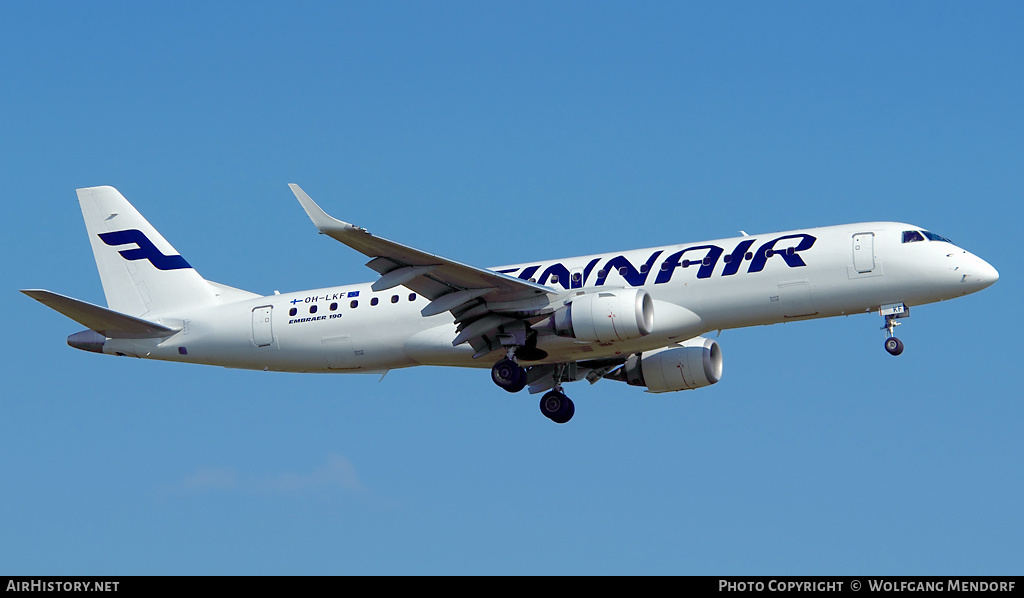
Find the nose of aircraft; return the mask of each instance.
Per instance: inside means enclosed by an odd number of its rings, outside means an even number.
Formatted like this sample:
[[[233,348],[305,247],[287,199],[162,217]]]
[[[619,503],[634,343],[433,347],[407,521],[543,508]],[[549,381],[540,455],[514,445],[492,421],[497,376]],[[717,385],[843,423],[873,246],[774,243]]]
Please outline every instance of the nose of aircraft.
[[[968,252],[964,251],[964,259],[960,264],[958,269],[961,276],[961,282],[969,288],[968,293],[972,293],[988,287],[995,283],[998,279],[999,275],[995,268],[984,260]]]
[[[981,288],[985,288],[995,283],[998,279],[999,275],[996,269],[988,263],[980,258],[976,258],[978,263],[974,275],[976,284],[978,284]]]

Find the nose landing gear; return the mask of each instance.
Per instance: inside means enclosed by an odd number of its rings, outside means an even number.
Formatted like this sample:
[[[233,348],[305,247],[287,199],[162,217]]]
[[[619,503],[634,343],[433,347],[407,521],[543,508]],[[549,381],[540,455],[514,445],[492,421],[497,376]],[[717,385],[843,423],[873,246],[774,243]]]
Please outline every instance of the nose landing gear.
[[[896,356],[902,353],[904,349],[904,346],[901,340],[895,337],[891,337],[886,339],[885,343],[885,347],[886,351],[892,355]]]
[[[885,324],[882,328],[886,333],[885,348],[888,353],[894,356],[900,355],[904,349],[904,345],[902,341],[895,337],[894,330],[896,326],[901,324],[895,320],[910,316],[909,309],[905,304],[895,304],[883,305],[878,312],[885,317]]]

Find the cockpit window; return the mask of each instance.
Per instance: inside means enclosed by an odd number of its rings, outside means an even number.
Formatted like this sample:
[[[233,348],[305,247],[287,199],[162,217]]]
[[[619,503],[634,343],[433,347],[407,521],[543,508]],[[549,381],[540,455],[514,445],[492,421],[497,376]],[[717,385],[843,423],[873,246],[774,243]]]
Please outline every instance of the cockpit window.
[[[929,240],[933,241],[937,241],[946,242],[952,244],[954,243],[948,239],[934,233],[927,231],[921,231]]]
[[[903,231],[903,235],[902,242],[905,243],[924,241],[925,239],[920,232],[913,230]]]

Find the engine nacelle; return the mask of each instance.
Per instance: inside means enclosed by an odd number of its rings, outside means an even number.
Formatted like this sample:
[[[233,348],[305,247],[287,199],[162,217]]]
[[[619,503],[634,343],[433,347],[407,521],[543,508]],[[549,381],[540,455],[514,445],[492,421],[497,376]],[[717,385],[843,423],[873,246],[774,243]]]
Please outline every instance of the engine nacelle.
[[[719,345],[714,340],[698,337],[675,346],[632,355],[627,360],[624,366],[606,377],[627,382],[629,385],[647,387],[649,392],[655,393],[677,391],[697,388],[717,383],[722,376],[723,360]]]
[[[648,334],[653,330],[654,318],[653,302],[649,294],[641,289],[621,289],[613,291],[590,293],[575,297],[570,304],[557,310],[553,316],[553,321],[556,334],[585,341],[604,342],[624,341],[639,338]]]

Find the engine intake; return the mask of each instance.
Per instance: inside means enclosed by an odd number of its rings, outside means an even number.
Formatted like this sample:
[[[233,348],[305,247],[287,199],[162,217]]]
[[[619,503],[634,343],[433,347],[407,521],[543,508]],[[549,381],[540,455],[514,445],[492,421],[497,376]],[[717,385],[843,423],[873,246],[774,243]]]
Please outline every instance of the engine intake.
[[[632,355],[621,368],[607,375],[607,378],[624,381],[630,385],[646,387],[652,393],[668,392],[693,389],[713,384],[719,381],[722,375],[723,361],[721,350],[717,342],[701,337],[696,337],[678,345]]]
[[[653,301],[648,293],[641,289],[630,289],[586,294],[574,298],[570,304],[557,310],[553,316],[554,327],[557,334],[582,340],[605,343],[635,339],[647,335],[653,330],[654,318],[654,310]]]

